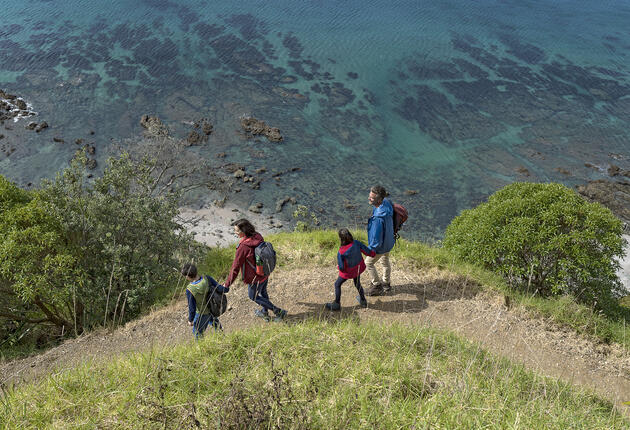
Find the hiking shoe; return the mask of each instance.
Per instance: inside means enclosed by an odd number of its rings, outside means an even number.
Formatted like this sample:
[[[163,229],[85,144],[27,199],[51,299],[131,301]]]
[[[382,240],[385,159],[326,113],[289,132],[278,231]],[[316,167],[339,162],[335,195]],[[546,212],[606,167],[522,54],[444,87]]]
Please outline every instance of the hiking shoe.
[[[254,315],[265,320],[266,321],[270,321],[270,317],[267,311],[265,311],[261,309],[258,309],[254,311]]]
[[[391,285],[390,283],[386,283],[382,285],[383,289],[384,292],[388,292],[391,291]]]
[[[286,310],[280,309],[277,311],[275,311],[275,317],[272,319],[276,322],[279,322],[283,320],[286,317],[288,313]]]
[[[367,295],[370,296],[379,296],[383,294],[384,290],[382,285],[380,284],[376,284],[378,285],[374,285],[367,291]]]
[[[326,303],[325,306],[326,309],[332,311],[339,311],[341,308],[340,303],[334,302],[329,302],[331,303]]]
[[[362,308],[367,308],[368,304],[367,300],[365,299],[362,300],[360,296],[357,296],[356,299],[359,304]]]

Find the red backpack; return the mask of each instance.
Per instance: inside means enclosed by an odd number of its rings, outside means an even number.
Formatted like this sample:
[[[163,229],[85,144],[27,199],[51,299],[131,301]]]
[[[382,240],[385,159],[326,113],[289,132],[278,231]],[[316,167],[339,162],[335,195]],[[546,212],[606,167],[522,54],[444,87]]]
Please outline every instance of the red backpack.
[[[407,209],[403,206],[397,203],[393,203],[393,208],[394,212],[393,219],[394,235],[397,240],[399,236],[398,232],[402,227],[408,218],[408,213]]]

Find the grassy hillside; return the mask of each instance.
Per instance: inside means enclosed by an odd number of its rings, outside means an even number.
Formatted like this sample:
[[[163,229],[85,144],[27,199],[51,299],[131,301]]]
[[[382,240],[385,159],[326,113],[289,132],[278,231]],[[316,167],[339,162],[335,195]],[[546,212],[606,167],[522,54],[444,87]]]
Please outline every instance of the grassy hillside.
[[[402,239],[397,242],[391,254],[397,262],[423,269],[437,267],[463,276],[476,282],[483,289],[505,295],[510,306],[521,306],[528,310],[534,317],[540,317],[605,343],[618,343],[630,352],[630,308],[620,306],[615,312],[608,315],[596,312],[584,305],[577,303],[571,296],[542,298],[511,289],[501,277],[481,268],[459,261],[444,249]],[[305,233],[282,233],[268,236],[264,239],[271,241],[278,253],[279,266],[327,265],[335,261],[339,243],[337,232],[330,230],[319,230]],[[224,279],[230,266],[234,253],[234,247],[210,250],[202,266],[204,271],[213,275],[218,279]],[[367,242],[366,231],[352,233],[356,239]],[[401,270],[401,265],[394,265],[393,270]]]
[[[558,381],[537,376],[448,333],[432,330],[374,324],[360,325],[350,319],[337,323],[310,322],[293,325],[278,324],[228,335],[209,335],[200,342],[121,358],[106,365],[86,365],[63,374],[53,375],[40,383],[6,392],[0,403],[0,422],[3,429],[26,428],[283,428],[495,428],[620,429],[629,426],[610,403]]]

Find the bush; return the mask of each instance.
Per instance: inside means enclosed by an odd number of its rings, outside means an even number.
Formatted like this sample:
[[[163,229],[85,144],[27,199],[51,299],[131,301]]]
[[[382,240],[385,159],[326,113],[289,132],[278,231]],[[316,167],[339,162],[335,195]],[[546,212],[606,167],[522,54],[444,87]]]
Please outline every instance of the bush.
[[[87,159],[83,153],[52,181],[44,181],[40,190],[27,192],[0,177],[0,274],[0,317],[19,323],[54,325],[62,333],[80,333],[86,328],[98,325],[124,322],[146,310],[155,300],[155,291],[162,286],[176,283],[182,258],[188,259],[200,251],[176,220],[180,195],[168,182],[164,185],[155,159],[145,158],[135,162],[126,154],[110,159],[101,177],[90,179],[85,168]],[[172,182],[172,176],[165,179]]]
[[[597,203],[588,203],[574,192],[563,185],[555,184],[514,183],[495,193],[484,203],[473,209],[463,211],[447,228],[443,245],[462,259],[495,271],[506,277],[510,285],[543,295],[558,294],[571,294],[579,301],[602,308],[612,305],[623,291],[616,273],[619,267],[617,259],[623,255],[622,223],[606,208]]]

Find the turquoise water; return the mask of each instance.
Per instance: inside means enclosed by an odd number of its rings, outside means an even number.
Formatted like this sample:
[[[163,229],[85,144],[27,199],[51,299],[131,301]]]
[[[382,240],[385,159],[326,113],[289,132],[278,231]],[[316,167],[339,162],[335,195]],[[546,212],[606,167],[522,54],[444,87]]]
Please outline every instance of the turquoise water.
[[[41,133],[11,133],[23,122],[12,124],[0,144],[16,147],[10,155],[0,152],[0,172],[25,185],[53,175],[74,154],[74,140],[81,138],[94,145],[100,163],[114,141],[140,135],[139,116],[156,113],[176,136],[186,137],[191,119],[209,118],[216,127],[207,144],[191,149],[220,169],[227,163],[244,164],[249,173],[266,166],[259,191],[244,187],[231,198],[244,206],[260,201],[270,209],[280,197],[291,196],[312,208],[326,225],[359,225],[369,212],[366,196],[370,185],[381,182],[411,213],[407,235],[429,239],[439,238],[448,222],[462,210],[478,203],[500,187],[517,180],[562,182],[570,186],[603,176],[611,163],[630,170],[630,5],[621,1],[424,1],[278,1],[220,2],[159,0],[92,2],[74,0],[21,2],[0,1],[3,12],[0,31],[0,88],[24,97],[52,128]],[[282,130],[283,143],[241,137],[239,117],[250,114]],[[270,174],[293,167],[301,168],[276,180]],[[64,137],[66,144],[52,143],[53,136]]]

